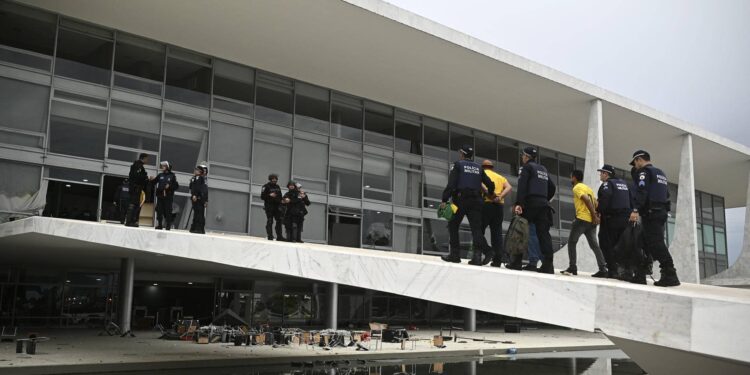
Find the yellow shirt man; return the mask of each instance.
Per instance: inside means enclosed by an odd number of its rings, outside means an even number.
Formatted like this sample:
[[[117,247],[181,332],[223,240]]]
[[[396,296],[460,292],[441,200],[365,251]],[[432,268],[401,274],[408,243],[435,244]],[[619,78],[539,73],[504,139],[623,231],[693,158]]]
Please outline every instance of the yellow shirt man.
[[[591,200],[594,207],[596,207],[596,203],[593,190],[588,186],[584,184],[579,182],[573,188],[574,204],[576,212],[576,218],[590,223],[594,221],[588,208],[582,198],[584,196],[588,196]]]
[[[490,169],[484,169],[486,175],[491,179],[495,186],[494,195],[499,196],[502,192],[507,182],[506,178]],[[484,197],[484,202],[493,202],[486,193]],[[504,204],[504,197],[500,200],[500,204]]]

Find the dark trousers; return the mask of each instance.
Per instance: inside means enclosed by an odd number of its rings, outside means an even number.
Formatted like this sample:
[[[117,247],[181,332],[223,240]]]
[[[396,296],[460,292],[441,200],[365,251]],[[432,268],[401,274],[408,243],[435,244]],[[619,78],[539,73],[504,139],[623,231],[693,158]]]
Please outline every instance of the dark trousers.
[[[286,230],[287,235],[286,240],[290,242],[302,242],[301,233],[302,235],[304,217],[298,216],[287,215],[284,219],[284,223]]]
[[[156,213],[157,221],[159,227],[162,227],[163,220],[167,221],[166,222],[166,229],[170,229],[173,221],[173,215],[172,211],[173,203],[173,195],[165,195],[167,196],[157,197]]]
[[[478,251],[487,253],[491,250],[483,234],[482,227],[482,202],[481,198],[478,194],[474,196],[461,197],[454,202],[458,207],[457,211],[449,222],[450,251],[450,255],[454,257],[460,257],[460,248],[459,231],[460,225],[464,217],[468,217],[472,235],[473,246],[475,257]]]
[[[493,260],[496,262],[507,261],[507,255],[504,250],[502,238],[502,226],[504,211],[504,205],[499,203],[485,202],[482,207],[482,234],[489,228],[490,232],[490,241],[494,256]]]
[[[596,227],[593,223],[581,220],[577,218],[573,222],[568,241],[569,264],[571,268],[576,268],[577,260],[577,254],[576,245],[581,235],[585,235],[586,238],[589,245],[593,251],[596,258],[597,264],[600,270],[605,267],[605,259],[597,241],[596,232]]]
[[[130,185],[129,190],[129,202],[127,211],[125,224],[137,224],[139,220],[140,204],[141,193],[143,189],[143,186],[134,185]]]
[[[121,224],[125,224],[127,218],[127,214],[130,200],[129,201],[129,197],[124,199],[120,199],[118,203],[118,207],[119,219]]]
[[[205,233],[205,205],[201,201],[197,203],[193,203],[192,208],[193,206],[193,222],[191,226],[190,232],[195,233],[201,233],[201,234]]]
[[[536,233],[539,243],[543,264],[552,267],[553,257],[553,251],[550,233],[550,228],[552,224],[552,208],[545,204],[546,205],[526,205],[523,209],[522,217],[526,218],[530,223],[535,225]]]
[[[666,210],[661,209],[659,210],[650,210],[642,215],[642,223],[644,247],[645,251],[651,255],[655,260],[659,261],[661,269],[668,268],[674,268],[673,260],[666,245],[664,235],[668,214]]]
[[[611,270],[616,270],[617,264],[625,265],[625,259],[620,259],[620,254],[615,254],[615,248],[628,224],[628,214],[623,214],[621,215],[606,215],[602,216],[598,238],[599,238],[599,243],[606,261],[607,267]]]
[[[266,226],[266,230],[268,238],[273,238],[273,234],[272,230],[274,225],[273,224],[275,219],[275,230],[277,239],[283,239],[282,226],[282,218],[280,210],[278,206],[268,206],[264,208],[267,219]]]

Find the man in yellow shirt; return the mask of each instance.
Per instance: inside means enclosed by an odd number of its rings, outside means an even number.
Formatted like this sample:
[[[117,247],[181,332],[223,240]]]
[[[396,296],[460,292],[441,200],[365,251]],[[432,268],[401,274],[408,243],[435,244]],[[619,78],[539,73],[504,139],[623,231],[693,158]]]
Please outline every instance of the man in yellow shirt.
[[[599,223],[599,219],[596,212],[593,190],[588,186],[582,183],[584,173],[580,170],[574,170],[570,177],[573,188],[574,204],[576,212],[576,217],[572,225],[567,245],[568,249],[570,263],[569,268],[560,272],[567,275],[577,275],[577,260],[576,245],[581,235],[585,235],[588,243],[595,255],[599,269],[599,271],[591,276],[593,277],[607,278],[608,272],[602,251],[597,241],[596,227]]]
[[[491,266],[496,267],[500,267],[502,263],[508,263],[507,255],[504,252],[502,238],[502,227],[504,211],[504,198],[513,190],[505,177],[493,171],[494,166],[491,160],[485,160],[482,164],[485,174],[491,179],[494,184],[494,194],[488,192],[486,186],[482,185],[484,201],[482,208],[482,222],[481,229],[484,234],[488,226],[490,229],[490,240],[492,249],[494,256]]]

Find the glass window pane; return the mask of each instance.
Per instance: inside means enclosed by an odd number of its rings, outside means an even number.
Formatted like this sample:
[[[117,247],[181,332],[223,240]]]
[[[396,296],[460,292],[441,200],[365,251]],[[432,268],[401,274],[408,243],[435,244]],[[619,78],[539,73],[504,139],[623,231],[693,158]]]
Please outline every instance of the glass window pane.
[[[331,136],[358,141],[362,141],[362,132],[363,112],[361,100],[340,94],[334,93],[332,95],[331,124]]]
[[[115,52],[115,62],[114,67],[116,74],[114,85],[120,87],[140,91],[161,96],[162,84],[164,80],[165,50],[164,45],[125,34],[118,34]]]
[[[393,109],[387,106],[368,102],[365,106],[365,142],[371,144],[375,144],[388,147],[393,147],[393,134],[394,126]]]
[[[362,241],[363,247],[390,247],[392,243],[392,230],[393,224],[392,219],[392,213],[372,210],[363,210],[363,222]]]
[[[703,236],[703,242],[705,247],[712,247],[715,245],[714,240],[713,230],[713,226],[704,223],[702,226]],[[705,251],[708,252],[708,250]]]
[[[364,198],[386,201],[390,202],[392,199],[392,188],[391,184],[393,167],[393,159],[371,155],[365,155],[364,160]]]
[[[726,220],[725,214],[724,199],[717,196],[713,196],[713,203],[714,219],[716,223],[720,223],[720,227]]]
[[[476,160],[480,162],[486,159],[490,160],[494,162],[497,158],[497,153],[496,140],[494,135],[486,133],[475,131],[475,154],[477,158]]]
[[[0,179],[0,202],[4,202],[0,205],[0,223],[4,222],[13,215],[4,211],[20,213],[37,214],[42,207],[36,207],[27,204],[40,189],[41,166],[0,160],[0,172],[2,176],[12,176],[12,178],[6,178]]]
[[[223,163],[245,167],[250,167],[251,163],[252,129],[220,122],[212,120],[210,132],[210,161]]]
[[[0,44],[14,48],[12,49],[0,48],[0,60],[44,70],[49,70],[51,65],[51,59],[21,52],[17,50],[28,51],[48,56],[53,56],[57,17],[50,13],[39,11],[3,1],[0,5]]]
[[[168,160],[173,167],[173,170],[188,173],[192,173],[197,164],[206,160],[207,138],[207,131],[196,128],[176,125],[165,121],[163,128],[163,133],[161,145],[161,152],[160,156],[161,160]]]
[[[397,152],[398,151],[406,152],[418,155],[422,155],[422,136],[421,119],[418,115],[402,112],[398,112],[396,118],[396,123],[395,134],[396,138],[395,143]]]
[[[404,163],[397,161],[394,183],[394,194],[393,203],[397,205],[415,207],[420,207],[421,203],[421,194],[422,190],[421,183],[422,177],[421,166],[417,164]]]
[[[112,101],[110,116],[110,127],[108,144],[128,147],[140,150],[158,151],[160,126],[161,120],[161,111],[158,109],[141,106],[124,102]]]
[[[113,41],[103,39],[64,29],[60,29],[57,50],[57,55],[55,65],[55,74],[58,75],[108,86],[110,83],[110,75]]]
[[[726,255],[727,253],[727,243],[726,234],[723,230],[719,230],[718,227],[715,233],[716,253],[722,255]]]
[[[346,208],[329,207],[328,228],[329,232],[328,239],[328,243],[332,245],[354,247],[360,247],[360,236],[361,214],[359,210]]]
[[[214,97],[214,108],[243,114],[248,116],[252,115],[252,104],[254,100],[254,71],[250,68],[218,60],[214,64],[214,81],[213,85],[214,95],[232,99],[229,101]],[[237,101],[241,103],[233,102]]]
[[[209,99],[211,76],[211,68],[197,63],[173,57],[169,57],[167,65],[166,90],[166,98],[185,103],[198,106],[205,107],[209,107]],[[195,56],[196,59],[204,59],[201,57]]]
[[[0,77],[0,127],[4,127],[26,131],[44,133],[46,128],[47,107],[49,99],[49,87],[37,85],[21,81],[4,78]]]
[[[449,141],[448,124],[444,122],[429,118],[423,118],[424,130],[424,143],[425,151],[424,155],[442,160],[448,160],[449,150]]]
[[[329,91],[325,89],[316,87],[297,82],[295,88],[296,97],[295,108],[295,128],[319,133],[328,134],[329,129],[330,109]]]
[[[243,233],[247,233],[247,222],[249,203],[249,194],[240,192],[212,189],[210,193],[210,200],[207,207],[206,218],[206,227],[212,230]]]
[[[314,202],[316,196],[310,195],[311,205],[307,207],[308,213],[305,217],[302,234],[304,240],[325,242],[326,238],[326,205],[324,204]]]
[[[329,145],[300,139],[295,139],[294,144],[294,175],[304,177],[323,180],[327,180],[328,168],[328,146]]]
[[[425,252],[436,253],[447,253],[449,249],[449,244],[448,221],[437,219],[424,219],[423,226],[423,248]]]
[[[425,200],[424,207],[436,208],[435,201],[440,201],[442,198],[442,194],[448,182],[448,170],[437,169],[433,168],[425,168],[424,175],[424,197],[433,199],[431,200],[433,201]]]
[[[450,152],[457,152],[462,146],[466,144],[474,146],[474,138],[471,130],[454,124],[450,124]]]
[[[361,144],[343,141],[336,141],[331,144],[331,150],[329,188],[330,194],[354,198],[361,198],[362,184],[362,153]]]
[[[257,95],[256,102],[257,106],[255,115],[256,119],[289,126],[292,126],[293,88],[293,84],[291,80],[284,78],[264,73],[258,73],[258,80]]]
[[[498,162],[495,167],[495,170],[506,176],[518,176],[520,168],[519,167],[519,157],[520,153],[518,145],[516,142],[510,143],[503,142],[498,144]]]
[[[709,222],[713,221],[713,203],[712,196],[706,193],[701,193],[701,204],[702,218],[704,222]]]
[[[105,108],[97,108],[53,100],[50,121],[50,131],[49,150],[54,153],[58,153],[96,159],[103,159],[105,144],[107,114]]]
[[[279,176],[279,181],[282,186],[290,179],[290,171],[292,151],[290,147],[261,141],[256,138],[255,143],[253,162],[254,167],[252,171],[253,179],[256,183],[266,183],[269,174],[274,173]]]
[[[394,226],[394,233],[393,240],[394,238],[393,249],[400,252],[413,253],[419,253],[421,250],[421,226],[416,226],[397,223]]]

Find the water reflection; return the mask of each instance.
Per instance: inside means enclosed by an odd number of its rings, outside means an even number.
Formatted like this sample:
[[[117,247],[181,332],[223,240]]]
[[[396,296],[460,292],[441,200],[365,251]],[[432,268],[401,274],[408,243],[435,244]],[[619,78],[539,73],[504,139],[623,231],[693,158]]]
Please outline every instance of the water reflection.
[[[209,373],[217,375],[428,375],[487,375],[494,374],[513,375],[530,374],[611,375],[644,374],[643,370],[619,351],[601,351],[603,352],[567,353],[556,353],[510,356],[497,356],[465,358],[441,358],[441,362],[426,358],[402,360],[347,360],[323,361],[295,362],[285,365],[255,367],[211,368]],[[173,375],[205,374],[207,369],[183,370],[160,371],[160,374]],[[146,374],[146,372],[126,373],[132,375]]]

